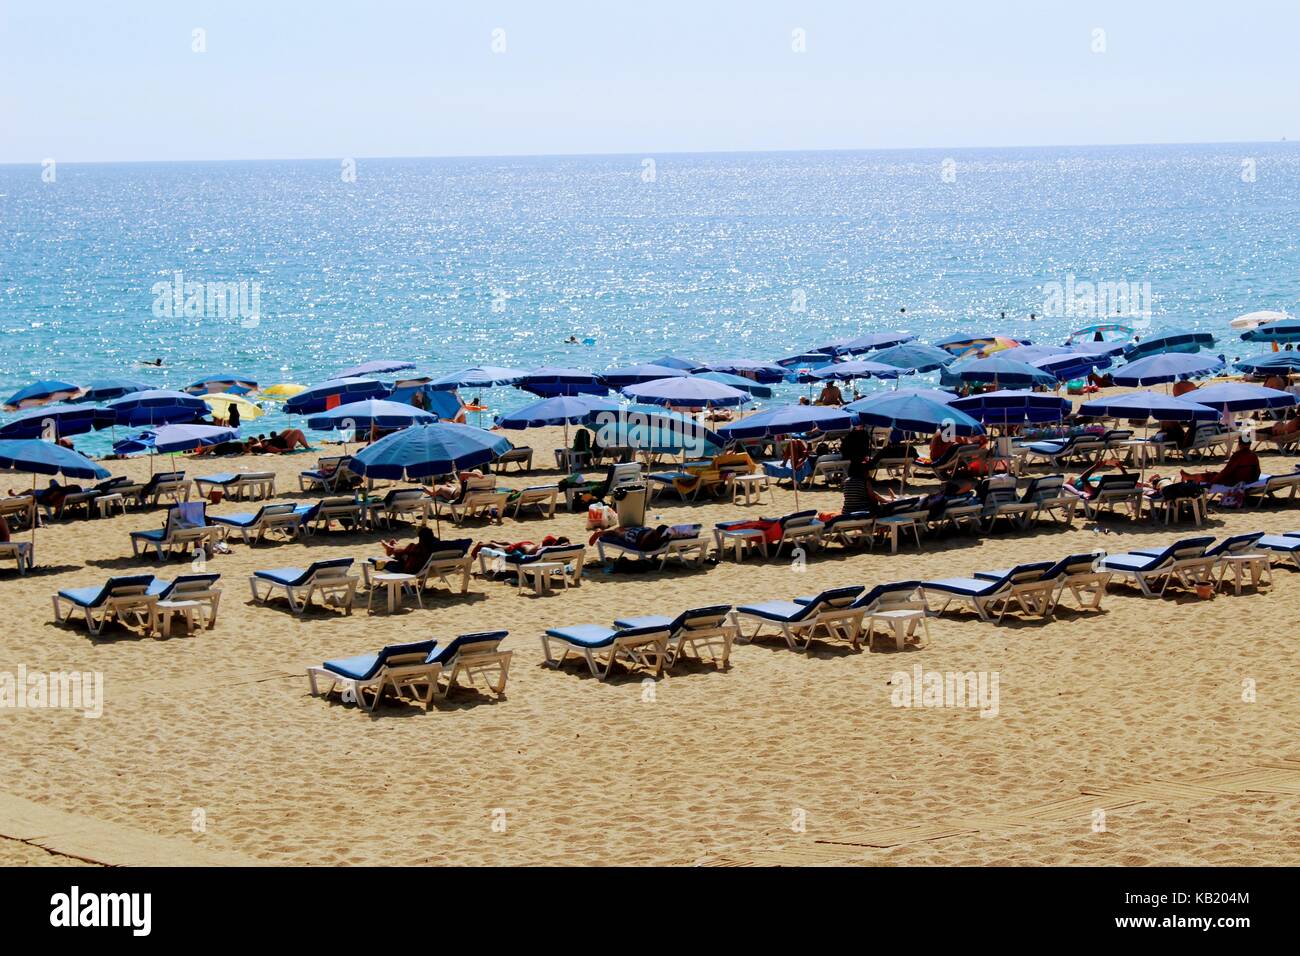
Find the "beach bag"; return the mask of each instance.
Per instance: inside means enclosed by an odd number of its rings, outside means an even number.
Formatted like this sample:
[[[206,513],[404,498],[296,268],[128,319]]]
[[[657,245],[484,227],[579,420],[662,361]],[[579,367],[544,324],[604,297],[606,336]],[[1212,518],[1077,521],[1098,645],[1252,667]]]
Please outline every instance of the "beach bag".
[[[1244,486],[1239,484],[1229,489],[1221,494],[1216,505],[1221,508],[1239,508],[1243,506],[1245,498]]]
[[[612,508],[602,503],[596,503],[589,506],[587,514],[587,530],[594,530],[615,527],[619,526],[617,512]]]

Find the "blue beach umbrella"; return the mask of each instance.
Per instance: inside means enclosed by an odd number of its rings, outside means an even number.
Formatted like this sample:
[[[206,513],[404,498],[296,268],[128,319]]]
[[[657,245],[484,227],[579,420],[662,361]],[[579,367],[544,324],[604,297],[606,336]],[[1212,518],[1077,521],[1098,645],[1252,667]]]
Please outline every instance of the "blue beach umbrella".
[[[33,383],[17,391],[6,400],[3,407],[6,412],[34,407],[58,401],[64,401],[74,398],[81,390],[80,386],[62,381],[48,380]]]
[[[427,386],[436,390],[452,390],[460,388],[479,389],[510,385],[526,374],[524,370],[494,366],[479,366],[445,374],[430,381]]]
[[[871,405],[887,399],[903,397],[919,397],[943,404],[948,404],[956,400],[958,396],[953,393],[931,388],[914,387],[875,392],[842,407],[846,410],[856,412],[869,409]]]
[[[986,424],[998,424],[1002,425],[1053,422],[1061,421],[1070,414],[1072,407],[1071,401],[1051,393],[1020,390],[1001,390],[955,399],[950,407],[958,409]]]
[[[1184,397],[1197,403],[1219,409],[1226,409],[1231,412],[1288,407],[1297,404],[1297,397],[1287,392],[1243,382],[1225,382],[1202,387]]]
[[[829,380],[846,381],[863,378],[895,379],[904,372],[896,366],[868,360],[857,359],[841,362],[835,362],[801,376],[802,381],[816,381]]]
[[[1210,374],[1223,368],[1223,363],[1214,357],[1175,352],[1150,355],[1129,363],[1111,373],[1113,380],[1119,386],[1143,386],[1170,382]]]
[[[377,399],[367,399],[348,403],[308,417],[308,427],[318,430],[328,430],[342,428],[359,430],[404,428],[416,423],[437,421],[437,416],[425,410],[403,403]]]
[[[668,354],[664,354],[649,360],[647,364],[689,371],[694,371],[704,368],[704,364],[691,358]]]
[[[917,342],[908,342],[875,352],[872,357],[872,361],[895,366],[913,372],[922,373],[945,367],[954,360],[954,356],[940,348]]]
[[[659,379],[623,388],[622,393],[637,400],[657,405],[670,405],[695,408],[737,406],[752,402],[749,393],[723,384],[693,376]]]
[[[1088,402],[1080,406],[1079,413],[1082,417],[1124,419],[1136,421],[1154,420],[1167,421],[1213,420],[1221,414],[1215,409],[1199,403],[1152,391],[1137,391]]]
[[[879,427],[892,427],[911,432],[930,433],[942,427],[951,427],[956,435],[981,435],[985,430],[978,420],[949,404],[914,395],[889,395],[862,407],[866,403],[852,403],[855,412],[864,423]]]
[[[1214,343],[1213,334],[1187,329],[1170,329],[1149,335],[1127,346],[1124,350],[1124,356],[1131,362],[1150,355],[1173,352],[1195,353],[1203,347],[1211,347]]]
[[[963,361],[948,367],[947,374],[967,383],[993,383],[997,385],[1055,385],[1057,380],[1054,375],[1025,362],[1017,361],[1000,353],[988,357]]]
[[[1112,358],[1121,354],[1128,345],[1122,341],[1101,341],[1085,340],[1073,344],[1069,346],[1078,352],[1096,355],[1103,355]]]
[[[239,388],[245,391],[257,390],[258,384],[256,380],[248,376],[236,373],[218,373],[201,378],[185,387],[184,391],[191,394],[201,394],[232,391]]]
[[[618,412],[624,406],[612,400],[595,396],[556,396],[535,402],[497,418],[496,423],[499,427],[515,430],[530,428],[585,423],[597,412]]]
[[[854,414],[841,408],[797,404],[776,407],[751,415],[718,429],[718,434],[726,440],[774,437],[818,431],[838,431],[851,428],[856,422]]]
[[[609,389],[590,372],[570,367],[546,366],[529,370],[514,383],[516,387],[544,398],[559,395],[575,395],[586,394],[602,396],[608,394]]]
[[[834,341],[818,347],[812,351],[837,355],[850,354],[860,354],[886,348],[915,340],[915,336],[904,332],[893,331],[866,334],[858,337]]]
[[[391,390],[382,383],[370,379],[355,377],[327,381],[311,387],[287,400],[283,409],[287,414],[308,415],[323,412],[338,405],[373,398],[387,398]]]
[[[26,410],[0,426],[0,438],[23,439],[46,437],[52,440],[109,427],[115,424],[116,418],[112,411],[89,406],[68,404],[56,404]]]
[[[676,453],[689,451],[697,455],[709,454],[722,448],[725,442],[721,437],[689,416],[672,412],[656,405],[634,404],[621,409],[618,416],[608,421],[595,420],[597,441],[603,446]]]
[[[437,422],[430,424],[417,424],[387,436],[357,452],[348,467],[366,478],[419,481],[487,463],[509,450],[511,444],[506,437],[472,426],[448,422]]]
[[[773,394],[773,388],[744,377],[723,372],[705,371],[692,373],[696,377],[730,386],[739,390],[746,391],[756,398],[770,398]]]
[[[149,390],[154,387],[148,383],[127,379],[102,379],[90,382],[78,397],[73,400],[76,404],[104,402],[119,398],[131,393]]]
[[[100,480],[110,477],[110,472],[79,453],[55,443],[38,439],[21,439],[17,440],[0,440],[0,469],[51,476],[60,474],[73,478]]]
[[[201,447],[214,445],[238,439],[237,430],[223,426],[217,426],[194,424],[168,424],[160,427],[152,431],[152,445],[155,451],[162,453],[174,453],[193,450]]]
[[[1265,342],[1288,343],[1300,342],[1300,319],[1294,318],[1287,318],[1263,324],[1242,334],[1241,339],[1250,342]]]
[[[106,407],[114,412],[116,424],[131,427],[145,425],[156,425],[180,422],[192,422],[204,416],[210,409],[199,397],[175,390],[163,389],[149,389],[130,393],[107,403]]]
[[[609,369],[598,375],[598,379],[607,386],[616,389],[662,379],[687,377],[688,371],[676,368],[651,364],[640,364]]]
[[[1285,375],[1295,371],[1300,371],[1300,352],[1284,352],[1267,352],[1237,361],[1234,365],[1235,369],[1254,374],[1268,374],[1273,373]]]
[[[708,363],[707,370],[739,375],[752,379],[761,384],[775,384],[786,380],[788,374],[785,368],[775,363],[744,359],[730,359]]]
[[[359,364],[335,372],[330,376],[333,380],[371,377],[416,368],[415,364],[405,360],[390,360],[380,359]]]

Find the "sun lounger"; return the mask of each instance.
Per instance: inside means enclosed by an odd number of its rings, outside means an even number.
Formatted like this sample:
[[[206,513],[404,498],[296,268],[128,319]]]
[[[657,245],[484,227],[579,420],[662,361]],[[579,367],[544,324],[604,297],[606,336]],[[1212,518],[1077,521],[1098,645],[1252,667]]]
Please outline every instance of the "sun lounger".
[[[293,503],[280,503],[261,506],[256,513],[240,513],[212,516],[210,521],[227,529],[227,535],[238,534],[245,545],[264,540],[266,534],[273,531],[279,531],[292,538],[296,538],[302,526],[301,515]]]
[[[496,488],[496,476],[471,477],[464,485],[460,496],[454,500],[434,499],[435,512],[439,514],[447,511],[456,525],[460,525],[466,518],[485,517],[501,525],[510,491]]]
[[[738,632],[738,627],[731,619],[731,605],[719,605],[686,610],[674,618],[658,615],[615,619],[614,626],[619,629],[657,627],[665,627],[668,632],[665,667],[670,668],[683,658],[688,648],[696,661],[702,661],[706,650],[711,662],[719,668],[728,668],[731,649]]]
[[[0,518],[4,518],[12,527],[31,527],[38,522],[38,512],[34,496],[26,494],[0,499]]]
[[[388,491],[383,498],[369,504],[368,509],[373,518],[381,516],[385,525],[390,526],[396,519],[405,519],[412,523],[417,521],[426,522],[434,510],[434,501],[423,488],[396,488]]]
[[[1278,475],[1262,474],[1258,480],[1243,486],[1242,490],[1246,501],[1257,498],[1260,503],[1276,501],[1281,495],[1289,491],[1288,497],[1295,499],[1300,492],[1300,467],[1294,471]]]
[[[1118,506],[1127,506],[1131,517],[1135,520],[1140,517],[1144,494],[1138,484],[1139,478],[1137,474],[1112,473],[1101,476],[1091,497],[1082,499],[1087,516],[1099,518],[1102,512],[1114,513]]]
[[[1025,613],[1045,616],[1052,610],[1056,581],[1042,581],[1042,573],[1052,567],[1052,562],[1033,562],[1019,565],[1001,572],[986,572],[968,577],[959,577],[925,581],[922,585],[928,601],[932,596],[944,598],[944,603],[936,613],[942,615],[954,601],[962,601],[977,613],[981,620],[991,621],[993,612],[997,610],[996,623],[1000,623],[1009,607],[1014,603]]]
[[[1269,554],[1274,561],[1291,561],[1300,572],[1300,531],[1293,531],[1278,535],[1265,535],[1256,540],[1255,547]]]
[[[358,577],[348,573],[353,563],[352,557],[313,562],[308,568],[290,567],[257,571],[249,578],[253,601],[264,605],[278,590],[283,590],[291,610],[299,616],[310,606],[313,594],[319,592],[326,603],[342,607],[351,615]],[[259,593],[259,586],[265,591]]]
[[[195,478],[194,483],[201,495],[207,496],[214,490],[220,490],[224,498],[232,500],[253,499],[267,499],[275,496],[276,488],[276,477],[274,472],[261,472],[222,473]]]
[[[472,563],[470,550],[474,543],[471,538],[441,541],[437,550],[433,551],[424,564],[415,574],[417,585],[422,591],[427,588],[430,577],[440,581],[451,591],[458,591],[462,594],[467,593]],[[367,590],[372,587],[372,573],[383,573],[390,559],[386,557],[371,557],[362,565],[363,583]],[[459,574],[461,579],[459,587],[453,585],[450,578]]]
[[[1183,450],[1184,459],[1200,458],[1205,454],[1225,454],[1238,433],[1219,422],[1198,422],[1191,442]]]
[[[1074,515],[1081,498],[1076,494],[1065,491],[1065,477],[1059,474],[1031,477],[1020,498],[1023,503],[1031,503],[1036,506],[1035,519],[1045,511],[1054,522],[1067,526],[1072,525]]]
[[[801,602],[777,600],[739,606],[736,611],[737,618],[755,622],[755,629],[748,639],[751,642],[761,636],[764,626],[769,626],[778,630],[790,649],[806,651],[817,632],[847,640],[856,647],[864,611],[851,607],[865,589],[861,586],[845,586],[826,590]]]
[[[806,486],[810,481],[813,475],[814,463],[811,459],[806,460],[796,469],[784,461],[773,460],[763,461],[759,463],[764,472],[770,477],[777,481],[788,480],[800,486]]]
[[[443,700],[459,685],[463,676],[469,686],[476,686],[479,678],[483,678],[485,687],[500,698],[504,693],[513,651],[500,649],[501,642],[509,635],[506,629],[462,634],[443,646],[436,647],[428,658],[429,662],[440,664],[447,679],[444,687],[439,680],[436,685],[436,697]]]
[[[434,639],[410,643],[386,646],[375,653],[327,661],[320,666],[306,669],[312,696],[327,696],[337,687],[342,688],[344,701],[357,703],[372,713],[388,687],[401,699],[407,691],[413,692],[415,699],[430,707],[437,692],[437,682],[443,668],[442,663],[430,660],[437,643]],[[371,700],[365,700],[368,691]]]
[[[696,568],[701,567],[708,555],[708,541],[701,536],[701,525],[691,525],[695,532],[671,538],[658,548],[651,550],[640,550],[627,540],[599,537],[596,542],[599,560],[604,564],[623,556],[635,560],[659,561],[660,568],[665,569],[668,559],[676,557],[685,565]]]
[[[1005,520],[1014,528],[1024,530],[1038,510],[1037,503],[1021,501],[1018,494],[1016,477],[1008,475],[984,478],[980,481],[976,495],[982,506],[981,515],[984,531],[991,532],[999,520]]]
[[[1152,589],[1157,582],[1161,584],[1159,594],[1163,595],[1170,583],[1176,581],[1188,588],[1197,583],[1210,583],[1214,560],[1205,558],[1206,549],[1214,542],[1213,536],[1199,536],[1182,539],[1163,549],[1141,549],[1120,554],[1109,555],[1101,559],[1098,570],[1131,578],[1145,596],[1156,596]]]
[[[509,464],[515,464],[518,470],[524,472],[532,470],[533,464],[533,448],[526,446],[512,446],[509,450],[494,460],[493,465],[497,473],[505,473]]]
[[[543,585],[543,581],[536,577],[540,573],[535,566],[542,565],[548,578],[561,577],[564,587],[580,587],[585,561],[585,546],[579,543],[546,546],[538,549],[534,554],[516,557],[490,547],[479,548],[478,556],[481,576],[487,578],[499,573],[514,574],[519,590],[531,578],[534,584]]]
[[[903,650],[908,637],[914,636],[917,623],[921,624],[928,640],[928,607],[920,581],[908,580],[877,585],[862,592],[850,603],[834,611],[842,618],[858,622],[857,630],[845,629],[841,631],[856,649],[864,638],[869,646],[873,638],[876,623],[889,624],[889,632],[895,636],[897,650]],[[914,611],[920,614],[907,614],[909,627],[901,628],[895,626],[895,616]],[[820,596],[795,597],[796,604],[809,605],[818,600]]]
[[[163,528],[129,532],[134,557],[139,557],[142,550],[153,549],[157,560],[162,562],[165,552],[191,552],[203,548],[211,542],[223,538],[225,534],[225,527],[207,523],[205,502],[195,501],[171,506],[168,510],[166,522]]]
[[[668,655],[669,628],[665,625],[652,625],[644,627],[612,628],[601,625],[574,625],[547,629],[541,636],[545,665],[558,669],[571,657],[585,660],[591,673],[602,681],[607,679],[616,663],[623,662],[630,668],[640,667],[649,670],[657,677],[661,674]]]
[[[15,559],[20,576],[33,567],[34,549],[31,541],[21,542],[12,540],[5,542],[0,542],[0,559]]]
[[[1080,610],[1100,610],[1102,597],[1112,574],[1097,569],[1100,559],[1105,556],[1104,552],[1088,552],[1070,555],[1043,569],[1037,580],[1041,582],[1054,582],[1054,587],[1047,613],[1052,613],[1068,589]],[[976,572],[974,577],[985,580],[998,580],[1010,573],[1010,569]],[[1026,585],[1032,584],[1035,579],[1026,575],[1021,582]]]
[[[1049,463],[1054,467],[1059,467],[1063,462],[1074,461],[1092,461],[1104,450],[1105,444],[1100,436],[1092,433],[1079,433],[1060,440],[1034,442],[1024,446],[1026,450],[1026,459],[1038,459]]]
[[[824,521],[821,536],[821,542],[833,541],[846,548],[859,547],[865,543],[869,545],[873,540],[874,517],[867,511],[860,511],[840,514]]]
[[[951,478],[960,470],[988,457],[989,450],[986,446],[970,443],[953,444],[938,458],[928,463],[918,462],[922,467],[927,469],[934,478],[941,481]]]
[[[513,517],[518,520],[522,509],[526,507],[536,508],[545,518],[553,518],[558,503],[559,491],[558,485],[532,486],[512,492],[507,491],[508,495],[514,496],[508,502],[506,511],[513,508]]]
[[[133,623],[147,633],[153,630],[155,618],[154,606],[157,598],[147,593],[155,578],[148,574],[112,577],[100,587],[71,588],[60,590],[53,598],[54,616],[57,624],[71,619],[72,613],[79,608],[83,612],[89,634],[99,636],[108,622],[118,620],[124,624]],[[67,604],[67,613],[63,612],[63,604]]]
[[[213,573],[181,574],[171,581],[159,578],[154,579],[146,593],[158,602],[193,602],[199,606],[202,621],[209,630],[215,627],[221,594],[221,589],[215,586],[221,574]]]
[[[878,516],[875,520],[873,528],[875,534],[881,537],[888,537],[891,555],[897,553],[900,538],[905,537],[908,530],[912,533],[919,549],[921,545],[921,533],[929,520],[929,508],[923,507],[902,506],[889,515]]]
[[[974,495],[965,495],[946,500],[942,511],[935,514],[933,509],[927,509],[924,525],[937,533],[950,529],[955,532],[965,529],[970,532],[975,532],[981,529],[985,507]]]
[[[333,522],[337,521],[345,530],[352,531],[364,526],[367,510],[352,496],[330,496],[308,506],[299,505],[294,508],[299,515],[301,527],[311,533],[329,530]]]
[[[340,456],[320,456],[315,469],[301,471],[299,477],[300,490],[305,491],[310,490],[318,486],[328,493],[333,493],[341,487],[349,484],[358,477],[346,467],[353,459],[349,454]]]
[[[155,507],[163,495],[169,495],[179,500],[188,501],[192,484],[186,477],[184,471],[154,473],[144,485],[140,488],[135,497],[138,505],[142,506],[147,502]]]

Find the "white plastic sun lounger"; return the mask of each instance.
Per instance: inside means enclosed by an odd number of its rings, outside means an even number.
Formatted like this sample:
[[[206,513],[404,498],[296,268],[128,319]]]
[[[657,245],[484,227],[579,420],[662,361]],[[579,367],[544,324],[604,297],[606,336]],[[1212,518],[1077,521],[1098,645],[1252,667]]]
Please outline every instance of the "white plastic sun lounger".
[[[667,648],[670,632],[668,626],[658,625],[636,628],[613,628],[600,625],[575,625],[548,629],[541,636],[545,665],[558,669],[571,657],[585,660],[592,675],[603,681],[607,679],[616,663],[623,662],[630,668],[640,667],[649,670],[657,677],[661,674],[668,654]]]
[[[118,620],[125,624],[134,623],[148,633],[154,629],[156,597],[147,593],[154,580],[153,575],[114,576],[100,587],[71,588],[60,590],[53,598],[54,616],[57,624],[69,620],[77,608],[83,612],[89,634],[97,636],[101,634],[106,624],[113,620]],[[66,614],[62,607],[67,604]]]
[[[326,603],[345,608],[347,615],[352,613],[358,577],[349,573],[353,558],[343,558],[314,562],[306,569],[294,567],[257,571],[249,578],[253,601],[264,605],[276,591],[282,590],[293,613],[300,615],[310,606],[313,595],[319,592]]]

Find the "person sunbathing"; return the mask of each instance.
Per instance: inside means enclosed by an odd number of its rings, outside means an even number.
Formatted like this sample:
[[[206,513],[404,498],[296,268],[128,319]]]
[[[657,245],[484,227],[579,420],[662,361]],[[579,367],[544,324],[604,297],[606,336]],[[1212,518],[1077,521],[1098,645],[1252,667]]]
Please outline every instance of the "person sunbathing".
[[[1257,429],[1256,434],[1261,437],[1276,438],[1292,435],[1300,432],[1300,416],[1295,416],[1273,425]]]
[[[1091,481],[1093,475],[1104,469],[1117,468],[1120,474],[1126,475],[1131,474],[1118,459],[1099,459],[1089,466],[1076,478],[1072,481],[1067,483],[1067,487],[1085,499],[1091,499],[1097,494],[1098,484]]]
[[[568,545],[571,541],[565,536],[546,535],[540,543],[528,541],[514,542],[495,541],[479,542],[474,545],[470,553],[473,558],[485,547],[502,553],[506,561],[517,561],[521,558],[533,555],[545,547]]]
[[[1241,438],[1237,447],[1220,471],[1196,474],[1185,471],[1180,472],[1183,481],[1194,482],[1204,485],[1232,486],[1257,481],[1261,473],[1260,459],[1247,439]]]
[[[828,382],[822,390],[817,399],[816,404],[820,406],[839,406],[843,404],[843,397],[841,392],[837,385],[833,382]]]
[[[418,573],[441,543],[430,528],[426,525],[419,528],[416,540],[408,544],[399,546],[395,539],[380,542],[388,559],[382,566],[383,571],[413,574]]]
[[[61,486],[55,479],[51,479],[47,488],[35,491],[34,497],[37,504],[52,509],[57,517],[62,517],[64,502],[69,495],[84,491],[80,485]],[[8,493],[10,497],[19,497],[23,495],[31,495],[31,492],[18,493],[11,488]]]
[[[305,435],[301,429],[286,429],[278,433],[273,432],[267,440],[261,443],[261,451],[266,453],[279,454],[287,452],[299,447],[308,450],[313,450],[306,439]]]
[[[458,502],[462,500],[467,490],[470,479],[484,477],[483,472],[476,470],[470,470],[458,474],[456,481],[430,486],[423,486],[426,493],[434,499],[451,502]]]

